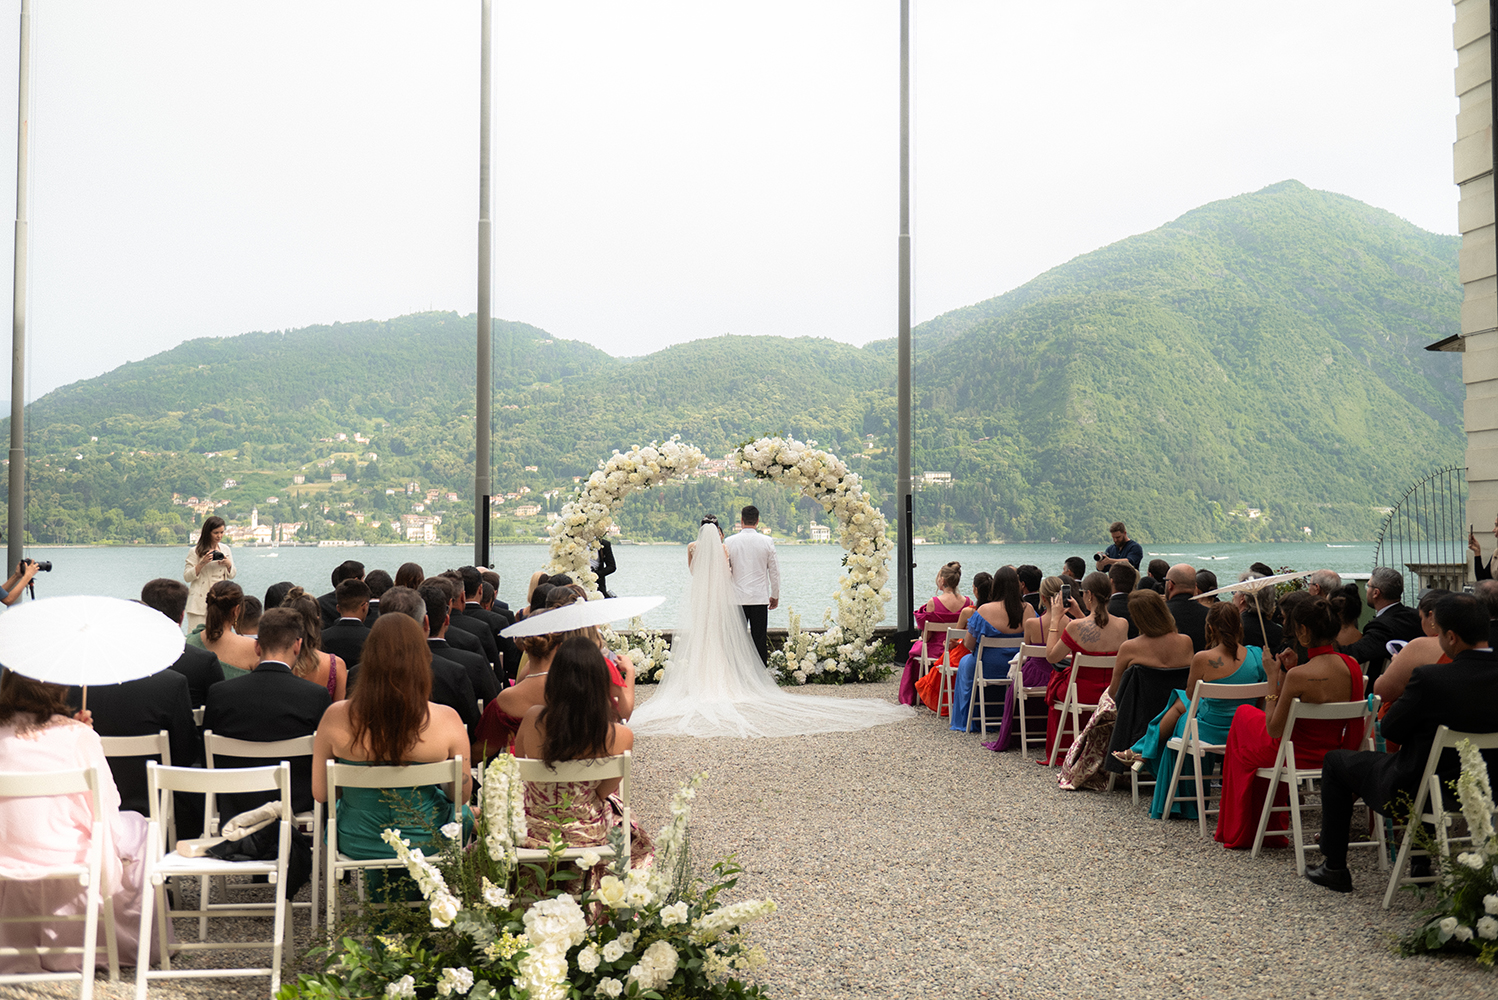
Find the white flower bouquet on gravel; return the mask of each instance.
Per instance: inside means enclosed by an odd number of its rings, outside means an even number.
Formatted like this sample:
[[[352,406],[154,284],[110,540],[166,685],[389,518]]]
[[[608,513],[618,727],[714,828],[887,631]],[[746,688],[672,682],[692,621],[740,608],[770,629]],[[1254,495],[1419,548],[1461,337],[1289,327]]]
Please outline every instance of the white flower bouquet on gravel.
[[[514,757],[500,755],[480,773],[480,812],[470,844],[445,833],[426,845],[414,845],[396,829],[384,834],[415,882],[388,885],[384,896],[398,905],[355,915],[332,944],[313,951],[324,961],[324,971],[282,984],[278,998],[466,997],[470,1000],[569,1000],[581,997],[659,997],[728,998],[763,997],[763,991],[739,978],[767,961],[762,950],[746,943],[743,927],[774,912],[771,899],[722,903],[718,897],[735,886],[742,870],[730,860],[713,864],[708,882],[691,876],[688,837],[691,803],[706,774],[688,779],[671,799],[670,819],[657,836],[654,863],[604,875],[596,890],[574,889],[585,877],[579,865],[552,861],[518,871],[513,848],[525,832],[523,793]],[[427,905],[419,910],[399,905],[413,888]]]

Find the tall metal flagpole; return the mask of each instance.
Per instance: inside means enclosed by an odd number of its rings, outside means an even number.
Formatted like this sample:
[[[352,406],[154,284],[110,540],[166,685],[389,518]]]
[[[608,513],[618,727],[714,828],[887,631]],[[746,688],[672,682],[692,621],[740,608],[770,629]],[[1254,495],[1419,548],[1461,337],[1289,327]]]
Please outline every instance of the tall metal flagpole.
[[[911,527],[907,513],[911,495],[911,248],[910,225],[910,114],[909,83],[910,0],[901,0],[900,67],[900,209],[898,247],[898,311],[897,516],[897,543],[899,563],[897,601],[898,628],[904,632],[914,629],[910,573],[913,563]]]
[[[14,237],[13,310],[13,343],[8,493],[7,544],[7,564],[12,567],[18,565],[24,554],[25,530],[25,467],[24,438],[27,233],[28,229],[28,149],[30,0],[21,0],[18,108],[17,201]]]
[[[492,240],[490,213],[491,39],[492,0],[482,0],[481,29],[479,181],[477,347],[476,453],[475,479],[474,566],[485,567],[489,566],[489,502],[491,491],[491,471],[490,466],[492,386],[491,258]]]

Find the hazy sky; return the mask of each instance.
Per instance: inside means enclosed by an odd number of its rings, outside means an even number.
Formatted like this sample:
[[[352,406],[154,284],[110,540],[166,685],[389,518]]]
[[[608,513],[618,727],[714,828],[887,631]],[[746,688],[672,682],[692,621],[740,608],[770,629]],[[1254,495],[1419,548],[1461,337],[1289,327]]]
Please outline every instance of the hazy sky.
[[[34,0],[31,239],[31,397],[191,339],[435,309],[475,310],[479,2]],[[495,2],[495,313],[626,356],[719,333],[825,336],[858,344],[894,336],[898,175],[898,0]],[[1434,0],[1258,0],[1251,4],[1098,0],[914,0],[915,321],[1004,292],[1069,258],[1161,224],[1198,205],[1291,178],[1368,201],[1435,232],[1455,232],[1452,5]],[[0,1],[0,188],[14,191],[17,0]]]

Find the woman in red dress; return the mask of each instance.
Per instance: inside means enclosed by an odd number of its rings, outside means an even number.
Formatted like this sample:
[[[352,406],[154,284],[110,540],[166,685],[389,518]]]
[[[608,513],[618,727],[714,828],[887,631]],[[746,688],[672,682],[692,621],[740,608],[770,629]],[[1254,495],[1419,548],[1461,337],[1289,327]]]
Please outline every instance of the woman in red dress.
[[[1092,572],[1085,577],[1081,586],[1089,616],[1072,621],[1061,628],[1059,596],[1052,601],[1053,618],[1046,635],[1047,658],[1053,665],[1078,653],[1101,656],[1114,656],[1128,635],[1128,622],[1122,618],[1109,616],[1107,606],[1112,590],[1110,578],[1102,572]],[[1061,712],[1053,706],[1064,700],[1070,680],[1072,667],[1069,663],[1054,673],[1047,685],[1048,718],[1045,758],[1036,763],[1049,765],[1061,721]],[[1095,704],[1108,687],[1112,675],[1090,670],[1079,678],[1077,696],[1082,703]],[[1069,746],[1073,737],[1068,733],[1062,746]],[[1090,715],[1081,719],[1083,726]]]
[[[1237,708],[1226,742],[1219,818],[1215,838],[1229,849],[1251,848],[1268,789],[1268,779],[1256,776],[1257,769],[1273,767],[1293,699],[1313,705],[1364,699],[1363,678],[1358,665],[1347,656],[1336,652],[1332,644],[1342,624],[1341,596],[1298,604],[1289,625],[1297,642],[1308,648],[1309,660],[1286,671],[1273,657],[1265,659],[1265,671],[1273,693],[1268,696],[1269,713],[1248,704]],[[1320,768],[1324,755],[1332,749],[1357,749],[1365,735],[1360,721],[1354,720],[1298,720],[1294,734],[1296,768]],[[1267,830],[1283,831],[1288,823],[1284,813],[1272,814]],[[1276,806],[1288,803],[1288,789],[1281,783],[1276,792]],[[1284,836],[1265,839],[1268,846],[1286,846]]]

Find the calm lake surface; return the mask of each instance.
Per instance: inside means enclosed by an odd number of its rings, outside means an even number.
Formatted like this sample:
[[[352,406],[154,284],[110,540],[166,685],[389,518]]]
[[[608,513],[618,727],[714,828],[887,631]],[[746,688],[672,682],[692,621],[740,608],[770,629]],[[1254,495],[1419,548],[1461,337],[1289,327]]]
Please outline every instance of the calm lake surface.
[[[472,546],[396,546],[353,547],[234,548],[238,582],[248,593],[263,597],[268,586],[283,580],[298,583],[316,595],[329,592],[331,570],[345,559],[359,559],[368,569],[383,568],[393,574],[402,562],[417,561],[429,575],[472,562]],[[136,599],[144,582],[157,576],[180,579],[188,547],[145,547],[32,548],[29,557],[54,563],[54,571],[37,575],[36,597],[89,594]],[[1253,562],[1302,570],[1329,568],[1342,573],[1368,573],[1372,567],[1374,543],[1330,546],[1311,542],[1255,545],[1146,544],[1146,562],[1156,557],[1214,571],[1223,585],[1232,581]],[[1074,554],[1088,560],[1107,540],[1092,548],[1061,544],[935,545],[915,547],[915,599],[921,603],[933,593],[936,570],[951,559],[962,563],[964,593],[973,574],[1007,565],[1036,564],[1048,575],[1057,574],[1065,558]],[[831,606],[841,568],[842,548],[835,544],[782,544],[777,548],[782,580],[781,607],[770,614],[770,627],[786,627],[788,610],[798,611],[806,627],[816,627]],[[616,595],[663,595],[667,602],[646,617],[646,624],[660,629],[674,626],[687,581],[685,545],[633,545],[614,548],[619,571],[609,578],[609,588]],[[501,578],[500,597],[514,607],[524,603],[524,588],[532,573],[546,563],[545,544],[494,546],[491,557]],[[885,623],[892,624],[896,608],[891,601]]]

